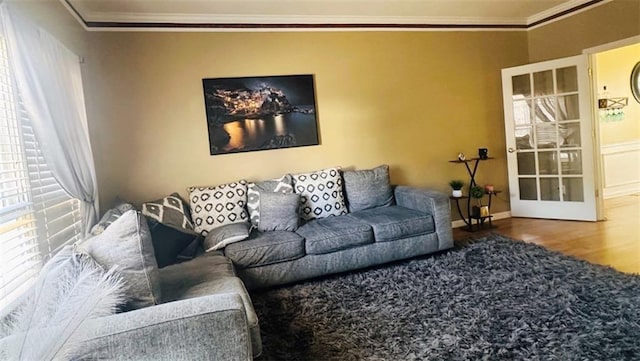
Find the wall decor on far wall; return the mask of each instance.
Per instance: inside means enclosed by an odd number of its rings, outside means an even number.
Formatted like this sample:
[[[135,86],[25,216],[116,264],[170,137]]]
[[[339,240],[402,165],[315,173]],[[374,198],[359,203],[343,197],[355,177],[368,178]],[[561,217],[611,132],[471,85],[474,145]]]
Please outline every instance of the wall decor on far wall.
[[[219,78],[203,79],[204,94],[211,155],[314,145],[319,145],[317,127],[314,80],[312,75],[288,75],[282,76]]]

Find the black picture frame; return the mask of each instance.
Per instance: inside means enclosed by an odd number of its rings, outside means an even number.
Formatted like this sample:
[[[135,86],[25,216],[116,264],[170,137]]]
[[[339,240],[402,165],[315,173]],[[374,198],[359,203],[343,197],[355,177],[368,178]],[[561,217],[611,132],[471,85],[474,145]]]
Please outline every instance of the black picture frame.
[[[314,77],[310,74],[305,75],[289,75],[254,77],[213,78],[203,79],[203,88],[210,148],[210,154],[214,155],[307,146],[319,145]]]

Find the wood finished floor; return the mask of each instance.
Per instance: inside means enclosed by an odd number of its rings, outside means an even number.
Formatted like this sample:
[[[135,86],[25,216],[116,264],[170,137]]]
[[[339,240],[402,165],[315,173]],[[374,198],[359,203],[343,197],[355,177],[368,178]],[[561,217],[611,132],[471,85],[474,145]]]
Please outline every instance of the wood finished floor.
[[[499,220],[493,222],[497,228],[470,233],[458,228],[454,229],[454,238],[457,242],[461,242],[465,239],[482,237],[492,232],[498,233],[513,238],[541,245],[553,250],[598,264],[609,265],[622,272],[640,274],[640,194],[636,194],[605,200],[605,209],[607,220],[598,222],[562,221],[555,220],[520,218],[511,218]]]

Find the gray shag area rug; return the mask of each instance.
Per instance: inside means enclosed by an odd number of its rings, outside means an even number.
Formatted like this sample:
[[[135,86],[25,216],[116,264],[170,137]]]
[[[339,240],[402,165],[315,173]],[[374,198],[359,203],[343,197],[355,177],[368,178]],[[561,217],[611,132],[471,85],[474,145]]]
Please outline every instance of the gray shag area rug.
[[[583,360],[640,360],[640,276],[621,273],[611,268],[595,265],[530,244],[497,235],[493,235],[448,252],[252,294],[252,299],[260,321],[264,351],[259,360]]]

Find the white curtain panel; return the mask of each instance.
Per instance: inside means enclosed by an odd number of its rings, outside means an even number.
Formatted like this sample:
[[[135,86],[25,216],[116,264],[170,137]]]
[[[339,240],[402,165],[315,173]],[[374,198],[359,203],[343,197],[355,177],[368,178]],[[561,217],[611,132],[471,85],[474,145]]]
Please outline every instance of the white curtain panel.
[[[94,163],[89,137],[79,58],[51,35],[17,13],[12,7],[12,3],[1,3],[0,8],[3,34],[6,40],[12,68],[20,95],[33,125],[35,133],[47,164],[62,187],[73,197],[82,200],[83,228],[85,235],[97,220],[98,210],[98,195]]]

